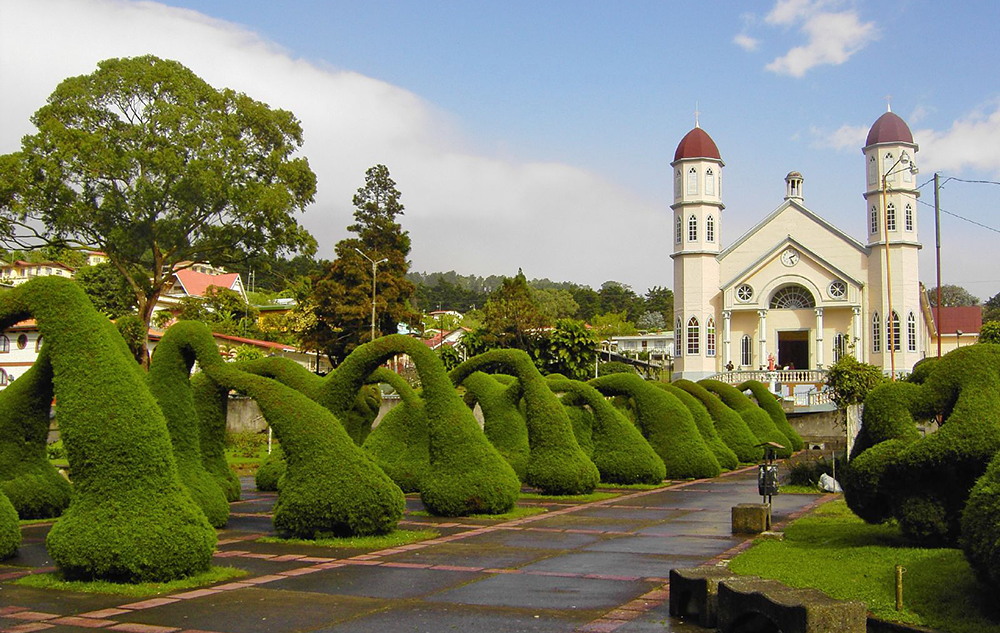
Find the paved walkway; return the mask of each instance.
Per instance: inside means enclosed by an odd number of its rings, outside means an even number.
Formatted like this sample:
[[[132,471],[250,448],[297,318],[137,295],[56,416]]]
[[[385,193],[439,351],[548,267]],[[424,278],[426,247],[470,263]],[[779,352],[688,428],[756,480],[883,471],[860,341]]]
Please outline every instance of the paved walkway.
[[[668,570],[727,558],[749,541],[730,535],[730,509],[734,504],[757,501],[755,469],[745,469],[711,480],[700,480],[653,491],[627,492],[610,499],[577,506],[526,500],[521,503],[545,505],[549,512],[505,523],[467,519],[453,520],[412,514],[422,508],[419,499],[409,495],[402,529],[437,529],[440,538],[378,551],[266,544],[256,540],[272,532],[270,513],[276,496],[245,489],[243,501],[234,503],[228,528],[220,532],[215,564],[239,567],[251,573],[235,582],[141,601],[114,596],[38,590],[11,584],[19,576],[52,568],[43,541],[49,525],[24,526],[20,555],[0,566],[0,631],[81,631],[99,628],[137,633],[291,631],[380,633],[464,630],[480,632],[553,631],[620,632],[705,631],[699,627],[671,619],[667,614]],[[808,509],[820,499],[820,495],[780,495],[774,498],[774,521],[781,522]]]

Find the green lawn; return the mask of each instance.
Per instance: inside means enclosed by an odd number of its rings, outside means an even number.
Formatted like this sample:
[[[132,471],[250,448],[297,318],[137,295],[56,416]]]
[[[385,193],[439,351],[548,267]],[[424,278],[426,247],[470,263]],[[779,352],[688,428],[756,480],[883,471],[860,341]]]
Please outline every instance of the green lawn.
[[[665,481],[657,484],[620,484],[601,482],[597,485],[599,489],[606,489],[627,491],[631,490],[642,491],[671,487],[676,482],[670,481]]]
[[[430,539],[440,536],[438,532],[431,530],[408,530],[398,529],[384,535],[371,536],[337,537],[319,538],[311,540],[305,539],[286,539],[278,537],[264,537],[256,540],[257,542],[299,545],[311,545],[335,548],[351,548],[373,550],[384,549]]]
[[[547,501],[559,503],[588,503],[620,496],[621,493],[613,492],[595,492],[587,494],[575,495],[548,495],[537,493],[526,493],[522,492],[519,497],[519,500],[528,500]]]
[[[486,519],[500,521],[507,521],[514,520],[547,512],[545,508],[534,506],[516,506],[512,510],[506,513],[498,514],[472,514],[453,518],[460,519],[466,518],[471,519]],[[427,511],[420,510],[408,513],[408,516],[436,516]]]
[[[809,515],[794,522],[785,529],[785,541],[760,541],[730,562],[730,569],[739,574],[750,574],[777,579],[791,586],[818,588],[834,598],[862,600],[875,615],[881,618],[927,626],[949,633],[1000,633],[1000,610],[994,597],[978,584],[961,551],[956,549],[927,549],[907,546],[895,524],[868,525],[852,514],[842,499],[821,506]],[[895,610],[894,566],[903,565],[903,611]]]
[[[137,598],[161,595],[204,586],[244,576],[249,572],[236,568],[219,566],[186,578],[164,583],[146,583],[130,584],[101,581],[69,581],[64,579],[60,572],[37,574],[26,576],[14,581],[15,584],[37,588],[90,593],[114,594]]]

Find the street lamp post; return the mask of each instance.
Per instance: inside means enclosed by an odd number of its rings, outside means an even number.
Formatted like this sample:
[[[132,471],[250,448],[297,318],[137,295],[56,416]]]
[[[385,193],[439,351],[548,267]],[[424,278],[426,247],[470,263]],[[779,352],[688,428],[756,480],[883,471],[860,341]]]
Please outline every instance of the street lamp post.
[[[371,322],[371,340],[375,340],[375,315],[376,287],[377,268],[378,264],[388,261],[386,257],[376,261],[368,256],[359,249],[355,247],[355,251],[367,260],[372,264],[372,299]]]
[[[892,297],[890,263],[887,202],[887,178],[896,173],[908,170],[913,174],[919,173],[917,168],[904,151],[900,156],[883,174],[881,180],[882,189],[883,225],[885,261],[887,310],[886,311],[886,340],[890,355],[891,372],[890,377],[891,381],[896,381],[895,362],[895,349],[899,330],[894,328],[900,326],[892,319]],[[897,171],[892,171],[900,164],[904,167]]]

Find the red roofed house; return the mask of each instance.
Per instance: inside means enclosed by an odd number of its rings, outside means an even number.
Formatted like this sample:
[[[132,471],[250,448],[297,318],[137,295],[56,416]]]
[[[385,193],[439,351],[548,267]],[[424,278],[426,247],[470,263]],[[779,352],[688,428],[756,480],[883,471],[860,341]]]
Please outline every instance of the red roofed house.
[[[4,283],[15,286],[22,284],[36,277],[45,276],[61,276],[70,278],[74,276],[74,269],[58,262],[30,262],[18,260],[12,263],[0,265],[0,279]]]
[[[982,306],[964,306],[960,307],[931,307],[934,323],[927,354],[929,356],[936,356],[937,351],[938,337],[940,337],[942,356],[959,347],[963,347],[978,342],[980,332],[982,325]]]

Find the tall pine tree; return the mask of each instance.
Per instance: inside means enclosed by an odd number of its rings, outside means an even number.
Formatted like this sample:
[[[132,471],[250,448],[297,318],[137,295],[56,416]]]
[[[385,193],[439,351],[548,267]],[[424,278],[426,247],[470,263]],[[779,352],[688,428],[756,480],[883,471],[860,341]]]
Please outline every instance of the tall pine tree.
[[[372,265],[365,256],[374,261],[385,260],[378,264],[376,282],[376,337],[397,332],[398,323],[418,323],[420,318],[410,305],[416,287],[405,278],[409,266],[410,238],[397,221],[397,216],[403,215],[404,207],[400,201],[401,196],[385,165],[376,165],[366,172],[365,183],[353,198],[355,222],[347,228],[358,236],[339,241],[335,248],[336,258],[325,273],[313,284],[313,301],[316,306],[317,325],[314,339],[335,365],[357,346],[371,340]]]

